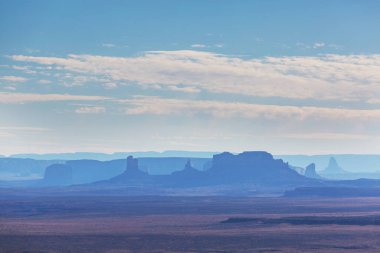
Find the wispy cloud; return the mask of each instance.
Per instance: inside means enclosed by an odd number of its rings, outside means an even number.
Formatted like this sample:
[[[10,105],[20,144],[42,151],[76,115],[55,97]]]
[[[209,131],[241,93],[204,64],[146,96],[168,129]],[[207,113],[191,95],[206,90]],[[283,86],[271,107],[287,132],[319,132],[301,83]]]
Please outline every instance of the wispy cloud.
[[[281,138],[286,138],[294,140],[295,139],[304,139],[335,140],[372,140],[380,138],[380,136],[375,135],[363,134],[344,133],[328,132],[313,132],[309,133],[295,133],[291,134],[289,133],[281,134]]]
[[[52,130],[48,128],[36,127],[14,126],[0,126],[0,138],[12,138],[21,134],[25,133],[29,135],[32,134],[42,134]]]
[[[99,96],[87,96],[81,95],[59,94],[47,94],[25,93],[18,93],[0,92],[0,103],[10,104],[15,103],[24,103],[37,102],[60,101],[90,101],[103,100],[108,99],[107,97]]]
[[[38,80],[38,83],[43,84],[49,84],[52,82],[50,80],[42,79]]]
[[[108,48],[112,48],[116,47],[116,45],[111,43],[104,43],[103,42],[102,47]]]
[[[0,80],[11,82],[24,82],[28,80],[27,78],[16,76],[0,76]]]
[[[40,127],[34,127],[16,126],[0,126],[0,130],[18,131],[36,132],[44,132],[49,131],[52,129]]]
[[[316,42],[315,44],[314,42],[313,48],[316,49],[325,47],[327,45],[323,42]]]
[[[194,48],[204,48],[207,46],[203,44],[192,44],[191,47]]]
[[[85,107],[81,107],[76,109],[75,112],[79,114],[95,114],[104,113],[106,111],[105,107],[93,106],[89,106]]]
[[[344,109],[317,107],[306,107],[270,105],[218,101],[202,100],[199,101],[191,100],[167,99],[158,97],[137,97],[132,99],[119,100],[118,102],[127,104],[126,113],[132,115],[146,114],[159,115],[209,115],[220,118],[261,118],[277,120],[279,119],[304,120],[347,120],[376,121],[380,120],[380,110],[366,110]]]
[[[270,57],[255,59],[246,59],[207,52],[187,50],[183,51],[166,51],[148,52],[141,56],[135,57],[110,57],[91,55],[70,55],[66,57],[38,57],[18,55],[11,56],[12,60],[24,62],[32,62],[70,73],[76,73],[80,76],[87,76],[87,79],[96,78],[106,83],[114,83],[118,84],[132,82],[155,89],[158,87],[171,90],[175,87],[184,92],[188,91],[187,86],[194,90],[215,93],[243,94],[247,96],[266,97],[277,97],[297,99],[308,99],[325,100],[332,99],[344,101],[359,101],[366,102],[380,97],[380,55],[328,55],[313,57]],[[78,77],[73,74],[73,82]]]

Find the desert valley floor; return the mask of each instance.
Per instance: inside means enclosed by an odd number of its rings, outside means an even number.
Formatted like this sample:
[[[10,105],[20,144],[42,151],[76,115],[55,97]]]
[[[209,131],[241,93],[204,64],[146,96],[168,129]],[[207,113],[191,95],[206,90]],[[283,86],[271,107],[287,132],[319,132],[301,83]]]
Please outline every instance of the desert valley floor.
[[[1,197],[0,204],[0,252],[7,252],[380,252],[380,198],[356,198],[326,199],[227,197],[199,197],[109,196],[101,196],[19,197]],[[337,224],[335,217],[344,218],[343,222]]]

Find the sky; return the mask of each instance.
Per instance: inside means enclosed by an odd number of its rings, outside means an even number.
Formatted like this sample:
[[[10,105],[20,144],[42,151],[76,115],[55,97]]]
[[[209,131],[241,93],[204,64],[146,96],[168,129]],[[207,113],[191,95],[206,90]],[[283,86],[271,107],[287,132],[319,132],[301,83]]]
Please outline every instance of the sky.
[[[279,0],[255,1],[202,0],[186,1],[171,0],[141,1],[92,0],[40,1],[0,0],[0,154],[76,152],[106,152],[183,150],[196,151],[224,151],[265,150],[275,154],[327,154],[331,153],[380,154],[380,21],[380,1],[327,0],[323,1],[283,1]]]

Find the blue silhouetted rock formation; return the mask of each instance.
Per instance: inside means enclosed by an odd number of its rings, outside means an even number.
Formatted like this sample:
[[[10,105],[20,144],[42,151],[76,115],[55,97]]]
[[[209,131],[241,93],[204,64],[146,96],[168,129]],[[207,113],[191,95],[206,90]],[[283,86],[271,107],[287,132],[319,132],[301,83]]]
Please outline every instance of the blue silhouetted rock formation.
[[[164,184],[166,183],[172,186],[192,186],[199,185],[203,180],[206,175],[206,174],[194,168],[191,164],[190,158],[186,163],[183,170],[174,172],[170,175],[165,177],[161,177],[162,183]]]
[[[348,172],[341,168],[334,157],[330,157],[328,165],[323,171],[319,172],[323,175],[324,175],[329,178],[338,178],[345,174],[348,174]]]
[[[69,166],[65,164],[55,164],[48,166],[45,170],[44,178],[43,181],[43,185],[70,185],[72,182],[72,168]]]
[[[208,178],[219,183],[227,184],[226,183],[232,184],[241,183],[253,183],[259,185],[263,185],[272,186],[298,184],[309,181],[308,179],[291,169],[287,163],[285,163],[280,159],[274,159],[270,153],[262,151],[252,151],[250,152],[246,152],[236,155],[226,152],[213,156],[212,167],[207,172]]]
[[[317,174],[316,169],[315,163],[312,163],[308,165],[305,170],[305,174],[304,175],[309,178],[321,179],[321,177]]]
[[[150,175],[138,169],[138,161],[132,157],[128,157],[127,162],[127,169],[121,174],[109,180],[101,181],[96,184],[120,184],[130,186],[169,187],[190,187],[205,186],[226,185],[240,187],[242,184],[251,186],[280,187],[285,187],[302,186],[309,183],[313,183],[315,179],[306,178],[290,168],[288,164],[279,159],[274,159],[270,153],[258,151],[246,152],[236,155],[226,152],[213,156],[211,168],[206,171],[199,171],[192,166],[190,160],[187,161],[183,170],[175,172],[169,175]]]
[[[148,173],[144,172],[139,169],[138,163],[138,159],[134,158],[132,157],[134,156],[128,156],[127,159],[127,163],[126,170],[121,174],[117,176],[110,179],[111,180],[101,181],[104,182],[114,183],[121,184],[139,185],[143,185],[149,181],[150,181],[150,177],[149,177]]]

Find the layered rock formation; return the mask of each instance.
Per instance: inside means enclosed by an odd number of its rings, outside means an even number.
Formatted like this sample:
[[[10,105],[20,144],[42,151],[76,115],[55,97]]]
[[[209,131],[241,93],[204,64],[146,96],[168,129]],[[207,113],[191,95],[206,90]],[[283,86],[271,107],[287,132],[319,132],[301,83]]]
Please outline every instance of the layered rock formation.
[[[163,175],[157,176],[148,174],[138,169],[138,161],[132,157],[127,157],[127,169],[120,175],[104,182],[111,184],[140,185],[166,187],[177,187],[223,185],[240,185],[240,184],[261,186],[272,187],[297,185],[298,187],[313,180],[300,175],[280,159],[274,159],[270,153],[259,151],[253,152],[246,152],[236,155],[226,152],[213,156],[211,168],[206,171],[200,171],[192,167],[190,160],[187,161],[183,170],[175,172],[169,175]]]
[[[208,174],[207,179],[218,184],[233,184],[235,185],[240,184],[270,187],[297,185],[302,185],[310,181],[308,178],[306,178],[290,168],[288,164],[283,162],[281,159],[274,159],[270,153],[262,151],[252,151],[250,152],[244,152],[236,155],[226,152],[214,156],[212,162],[212,166],[206,173]]]

